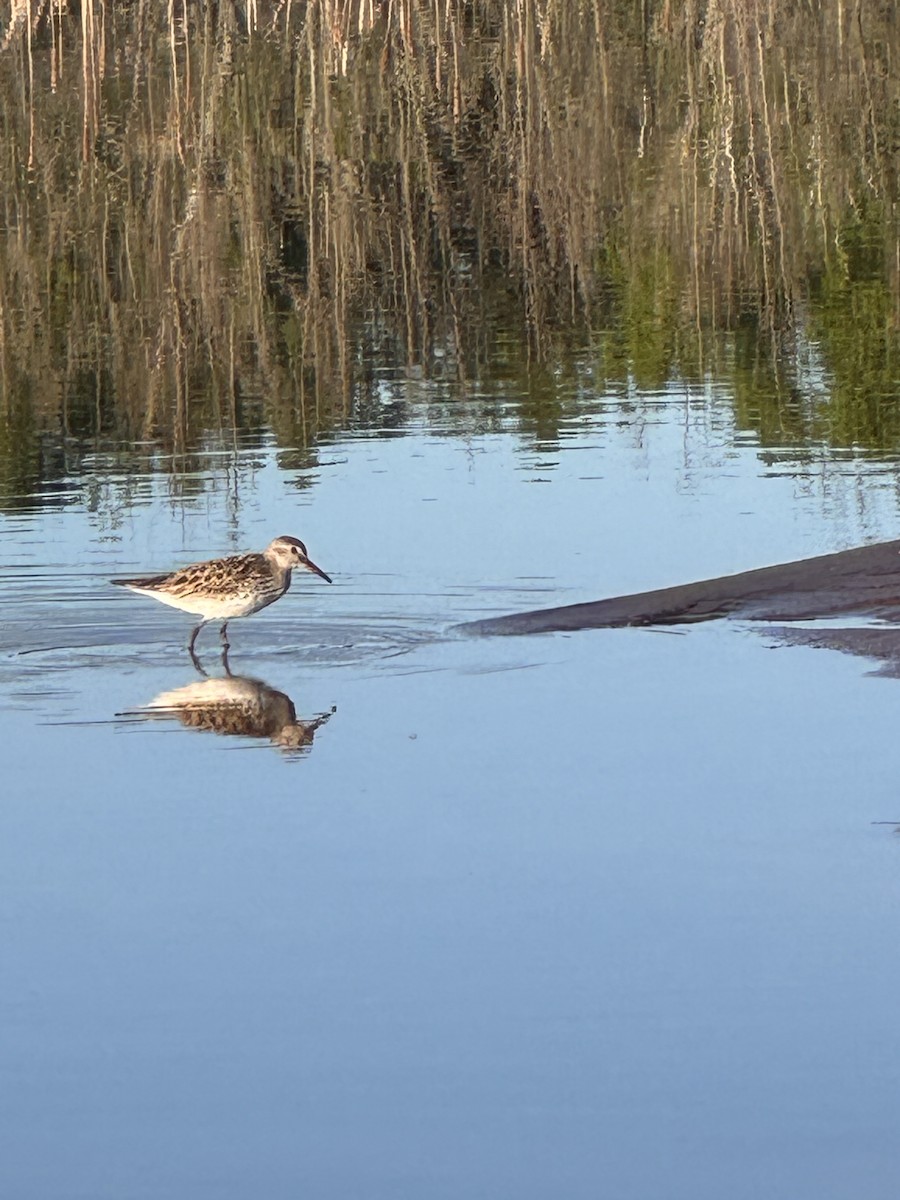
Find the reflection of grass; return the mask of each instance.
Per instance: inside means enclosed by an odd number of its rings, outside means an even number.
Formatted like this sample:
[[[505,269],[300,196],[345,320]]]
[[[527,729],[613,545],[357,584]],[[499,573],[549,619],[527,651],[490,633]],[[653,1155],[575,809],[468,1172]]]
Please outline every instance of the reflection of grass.
[[[8,405],[4,414],[0,416],[0,495],[4,509],[12,510],[28,506],[28,499],[38,487],[43,476],[39,435],[32,422],[30,407],[20,392],[18,398]]]
[[[376,387],[376,364],[392,362],[489,379],[500,328],[523,380],[536,357],[564,363],[589,329],[607,379],[657,389],[675,374],[697,380],[712,370],[732,379],[740,421],[778,441],[822,435],[873,445],[894,445],[898,309],[896,198],[897,83],[885,56],[893,35],[889,12],[811,17],[785,3],[641,6],[544,0],[398,0],[388,7],[361,0],[254,6],[214,5],[184,6],[170,28],[167,5],[81,3],[80,14],[0,0],[0,179],[5,203],[0,251],[0,376],[4,454],[34,464],[27,440],[40,428],[70,437],[152,438],[177,456],[234,428],[272,428],[281,444],[304,447],[365,408]],[[829,413],[799,403],[780,347],[791,344],[807,323],[836,387]],[[522,413],[527,425],[551,437],[565,410],[549,376],[533,379]],[[720,350],[723,329],[754,348],[732,360]]]
[[[831,383],[826,413],[830,428],[830,437],[837,445],[853,445],[873,449],[900,448],[900,407],[898,403],[898,382],[900,378],[900,343],[896,310],[882,278],[849,279],[828,277],[822,289],[821,301],[814,311],[812,331],[829,366]]]

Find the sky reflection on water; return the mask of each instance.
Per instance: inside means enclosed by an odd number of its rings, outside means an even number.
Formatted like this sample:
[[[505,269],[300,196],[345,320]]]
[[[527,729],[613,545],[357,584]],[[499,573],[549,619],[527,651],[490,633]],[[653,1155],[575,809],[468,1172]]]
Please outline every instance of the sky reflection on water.
[[[636,418],[611,405],[554,446],[536,446],[504,430],[460,440],[423,427],[399,438],[333,438],[313,472],[285,470],[273,445],[177,494],[164,474],[127,479],[102,470],[71,480],[71,501],[5,517],[0,695],[5,738],[0,880],[6,985],[2,1006],[0,1123],[10,1139],[0,1161],[0,1191],[23,1200],[189,1196],[538,1196],[756,1200],[759,1196],[889,1200],[900,1182],[893,1140],[900,846],[879,820],[896,818],[898,685],[868,678],[863,661],[806,647],[782,648],[735,624],[680,631],[602,630],[557,637],[466,640],[448,632],[460,620],[702,578],[895,535],[898,505],[892,472],[824,461],[803,474],[768,465],[710,410],[673,392]],[[218,736],[171,721],[116,719],[204,685],[185,652],[190,618],[107,586],[111,576],[264,545],[279,533],[299,535],[336,582],[330,589],[296,585],[276,606],[229,627],[234,676],[289,701],[301,721],[338,709],[303,756],[284,756],[264,737]],[[221,677],[214,637],[204,668]]]

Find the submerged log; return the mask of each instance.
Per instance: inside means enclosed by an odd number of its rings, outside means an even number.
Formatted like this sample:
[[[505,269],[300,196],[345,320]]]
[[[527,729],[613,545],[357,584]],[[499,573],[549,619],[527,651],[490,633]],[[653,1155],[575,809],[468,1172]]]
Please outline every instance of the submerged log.
[[[900,620],[900,539],[693,583],[596,601],[467,622],[457,627],[459,631],[477,635],[510,635],[611,627],[685,624],[725,617],[764,621],[797,621],[860,613],[894,621]]]

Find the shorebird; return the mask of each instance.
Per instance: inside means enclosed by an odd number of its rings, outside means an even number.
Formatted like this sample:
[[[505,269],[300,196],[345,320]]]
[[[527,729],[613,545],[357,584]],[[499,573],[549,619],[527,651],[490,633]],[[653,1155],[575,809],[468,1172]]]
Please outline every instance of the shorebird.
[[[200,562],[186,566],[168,574],[140,578],[111,580],[114,584],[151,597],[165,604],[202,617],[190,636],[189,650],[193,657],[195,641],[202,627],[212,621],[222,621],[221,640],[227,649],[227,624],[229,620],[250,615],[278,600],[290,587],[292,570],[298,567],[311,571],[331,584],[331,578],[309,558],[304,543],[293,537],[277,537],[262,553],[251,553]]]

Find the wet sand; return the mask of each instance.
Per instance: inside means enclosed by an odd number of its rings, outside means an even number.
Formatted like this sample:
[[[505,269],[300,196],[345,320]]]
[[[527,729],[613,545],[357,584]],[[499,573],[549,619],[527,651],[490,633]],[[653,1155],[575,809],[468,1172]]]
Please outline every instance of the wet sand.
[[[764,621],[793,621],[817,619],[853,614],[867,615],[890,621],[900,619],[900,539],[682,585],[591,602],[531,611],[469,622],[457,627],[459,631],[477,635],[513,635],[598,628],[695,623],[725,617]]]

